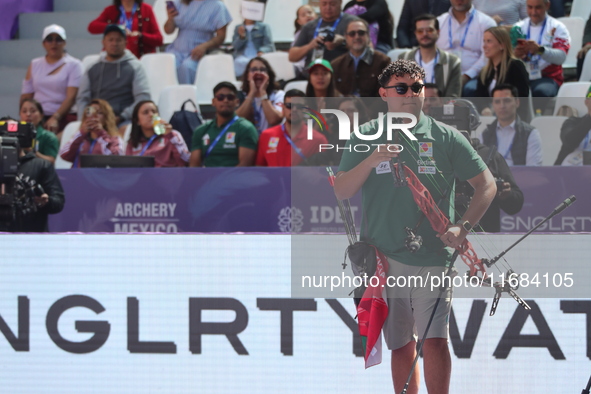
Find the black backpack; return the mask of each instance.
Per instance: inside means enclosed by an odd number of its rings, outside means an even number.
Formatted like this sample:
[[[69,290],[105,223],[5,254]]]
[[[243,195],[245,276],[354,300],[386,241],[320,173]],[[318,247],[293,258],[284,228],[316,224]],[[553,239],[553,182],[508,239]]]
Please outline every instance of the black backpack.
[[[180,111],[175,111],[169,122],[174,129],[181,133],[186,143],[189,150],[191,150],[192,140],[192,136],[195,129],[203,123],[201,116],[198,111],[196,106],[192,99],[187,99],[182,105]],[[185,105],[190,102],[193,105],[194,111],[185,110]]]

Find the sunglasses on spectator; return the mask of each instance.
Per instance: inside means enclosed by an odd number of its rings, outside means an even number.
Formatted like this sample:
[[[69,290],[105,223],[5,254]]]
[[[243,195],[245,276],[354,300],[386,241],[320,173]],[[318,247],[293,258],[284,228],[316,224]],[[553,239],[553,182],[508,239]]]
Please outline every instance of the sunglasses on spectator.
[[[233,94],[216,94],[215,97],[217,101],[223,101],[227,98],[230,102],[231,101],[235,100],[237,96]]]
[[[253,73],[257,72],[266,73],[268,72],[267,68],[263,67],[257,68],[259,67],[251,67],[250,69],[249,67],[249,72]]]
[[[301,108],[304,106],[294,103],[283,103],[283,106],[288,109],[296,109]]]
[[[353,30],[355,31],[350,31],[346,33],[349,37],[354,37],[357,35],[361,37],[364,37],[367,33],[367,31],[363,30]]]
[[[402,95],[406,94],[409,88],[411,89],[413,93],[417,94],[421,92],[421,91],[425,85],[418,82],[415,83],[411,85],[409,85],[403,84],[383,87],[385,88],[383,89],[390,89],[392,88],[396,90],[397,94]]]
[[[49,36],[45,38],[44,41],[51,43],[55,41],[55,42],[60,43],[64,42],[64,41],[61,37],[57,36]]]

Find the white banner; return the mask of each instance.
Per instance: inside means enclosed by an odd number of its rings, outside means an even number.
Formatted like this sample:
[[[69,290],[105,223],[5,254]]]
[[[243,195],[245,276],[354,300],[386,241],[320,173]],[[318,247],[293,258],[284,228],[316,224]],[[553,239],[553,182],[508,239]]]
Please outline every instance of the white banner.
[[[364,371],[362,358],[354,355],[357,346],[353,333],[355,312],[352,299],[291,299],[291,236],[284,235],[5,235],[0,238],[2,254],[0,312],[0,375],[3,393],[293,393],[334,392],[339,393],[392,392],[388,351],[382,364]],[[450,349],[453,362],[451,393],[579,393],[585,386],[591,372],[588,318],[591,314],[591,299],[529,299],[533,311],[528,314],[504,294],[494,318],[488,316],[493,291],[479,299],[458,299],[454,301],[455,325],[452,320]],[[541,247],[564,245],[571,235],[531,237]],[[581,249],[573,249],[563,259],[576,259],[589,244],[589,235],[578,235]]]

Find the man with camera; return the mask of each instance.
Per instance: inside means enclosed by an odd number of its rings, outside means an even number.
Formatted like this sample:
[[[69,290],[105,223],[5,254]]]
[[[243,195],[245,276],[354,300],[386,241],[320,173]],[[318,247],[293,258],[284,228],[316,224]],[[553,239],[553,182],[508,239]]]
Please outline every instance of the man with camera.
[[[0,230],[14,232],[48,232],[48,215],[61,212],[65,203],[64,191],[52,163],[37,157],[33,149],[33,143],[36,133],[32,124],[10,120],[1,120],[0,125],[0,134],[3,145],[0,149],[18,151],[17,155],[5,154],[6,160],[16,159],[19,163],[5,163],[11,168],[17,167],[16,173],[9,177],[7,172],[3,173],[2,184],[2,194],[7,194],[1,196],[3,217],[0,217]],[[5,145],[4,142],[12,139],[17,140],[11,146]],[[3,222],[8,222],[7,227],[3,226]]]
[[[349,21],[355,18],[354,16],[347,14],[341,12],[342,4],[342,0],[320,0],[320,17],[310,22],[303,26],[299,35],[293,46],[289,51],[289,61],[294,63],[299,61],[305,57],[305,64],[308,64],[318,58],[323,58],[330,61],[347,52],[344,35]]]

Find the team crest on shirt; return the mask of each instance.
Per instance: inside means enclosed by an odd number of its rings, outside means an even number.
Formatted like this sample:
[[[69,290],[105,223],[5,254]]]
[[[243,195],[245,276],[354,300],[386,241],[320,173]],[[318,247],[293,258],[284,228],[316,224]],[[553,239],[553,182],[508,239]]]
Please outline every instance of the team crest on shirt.
[[[432,142],[420,142],[419,145],[419,156],[433,157],[433,151]]]
[[[210,138],[208,134],[206,134],[202,137],[202,141],[204,146],[208,146],[210,141]]]
[[[230,144],[234,144],[235,142],[236,133],[234,132],[227,132],[226,136],[225,137],[225,143]]]
[[[280,138],[278,137],[272,137],[269,139],[268,148],[272,149],[276,149],[280,140]]]

